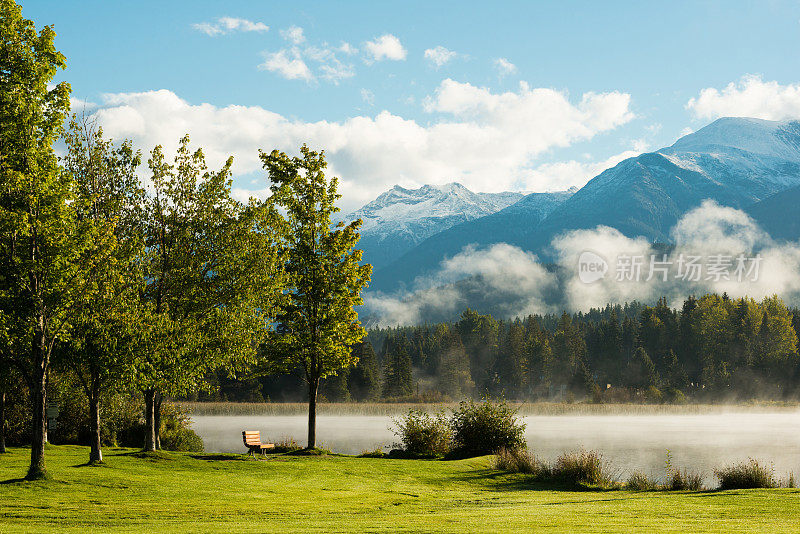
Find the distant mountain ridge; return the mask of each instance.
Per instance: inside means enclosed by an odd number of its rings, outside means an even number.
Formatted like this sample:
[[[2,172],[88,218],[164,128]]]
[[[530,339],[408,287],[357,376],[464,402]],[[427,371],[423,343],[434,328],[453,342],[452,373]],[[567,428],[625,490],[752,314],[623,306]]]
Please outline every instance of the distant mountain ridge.
[[[407,189],[397,185],[382,194],[355,212],[339,216],[337,220],[351,221],[359,218],[363,220],[359,246],[364,252],[364,259],[378,268],[391,262],[425,239],[460,223],[489,215],[519,201],[525,194],[519,192],[485,193],[473,192],[456,182],[440,186],[426,185],[416,189]]]
[[[750,206],[745,210],[773,239],[780,240],[797,241],[800,237],[800,185],[780,192]]]
[[[722,118],[697,131],[681,138],[669,147],[627,159],[596,176],[577,192],[558,198],[528,196],[498,212],[453,226],[430,236],[388,265],[375,271],[370,289],[388,291],[410,284],[416,277],[436,269],[443,259],[456,253],[467,244],[486,246],[499,242],[506,242],[537,254],[546,261],[553,259],[549,245],[555,236],[571,230],[596,228],[599,224],[614,227],[629,237],[642,236],[651,241],[669,242],[670,230],[681,216],[707,199],[712,199],[723,205],[744,209],[800,184],[800,121],[770,121],[746,118]],[[789,200],[775,204],[785,209]]]
[[[455,255],[468,245],[475,244],[482,245],[501,242],[514,243],[524,238],[529,230],[547,217],[550,213],[576,193],[577,188],[573,187],[565,191],[546,193],[532,193],[523,197],[520,201],[492,214],[475,220],[464,222],[431,236],[406,253],[394,263],[376,272],[371,285],[373,289],[391,290],[395,288],[394,281],[409,282],[414,279],[405,270],[411,269],[411,274],[420,274],[427,271],[435,270],[443,258]]]

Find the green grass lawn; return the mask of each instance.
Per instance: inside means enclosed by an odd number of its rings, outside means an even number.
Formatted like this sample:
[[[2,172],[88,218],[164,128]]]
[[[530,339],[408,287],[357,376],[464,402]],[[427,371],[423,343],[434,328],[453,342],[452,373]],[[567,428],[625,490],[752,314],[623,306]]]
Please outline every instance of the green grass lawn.
[[[106,449],[104,466],[86,466],[87,448],[74,446],[48,446],[47,461],[52,480],[32,483],[19,480],[26,472],[29,450],[20,448],[0,457],[0,533],[9,534],[19,532],[229,532],[740,532],[797,532],[800,521],[800,490],[788,489],[688,493],[605,491],[556,491],[531,485],[522,475],[506,475],[490,469],[490,457],[456,461],[396,460],[343,457],[301,457],[279,456],[257,461],[234,455],[194,455],[186,453],[167,453],[147,458],[127,449]]]

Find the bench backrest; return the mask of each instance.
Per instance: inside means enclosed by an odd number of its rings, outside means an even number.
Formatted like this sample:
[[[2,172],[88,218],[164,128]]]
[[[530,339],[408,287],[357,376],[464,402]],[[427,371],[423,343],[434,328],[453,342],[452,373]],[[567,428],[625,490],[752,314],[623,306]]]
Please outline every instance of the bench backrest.
[[[260,431],[242,431],[243,441],[246,446],[253,445],[261,445]]]

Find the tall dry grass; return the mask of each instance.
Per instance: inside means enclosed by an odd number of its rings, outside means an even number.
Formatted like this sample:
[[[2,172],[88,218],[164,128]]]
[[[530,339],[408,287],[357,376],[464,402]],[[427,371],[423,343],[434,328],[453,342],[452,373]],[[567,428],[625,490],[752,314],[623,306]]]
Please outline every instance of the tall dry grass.
[[[797,411],[800,406],[795,403],[753,403],[730,405],[689,404],[683,405],[624,404],[554,403],[546,402],[524,403],[508,402],[518,415],[529,416],[588,415],[681,415],[726,413],[730,411],[759,413],[765,411]],[[193,415],[200,416],[285,416],[306,414],[308,409],[307,403],[245,403],[223,402],[174,402]],[[321,403],[317,405],[317,413],[321,415],[342,415],[395,416],[407,413],[411,409],[433,413],[446,409],[458,408],[457,402],[439,403],[373,403]]]

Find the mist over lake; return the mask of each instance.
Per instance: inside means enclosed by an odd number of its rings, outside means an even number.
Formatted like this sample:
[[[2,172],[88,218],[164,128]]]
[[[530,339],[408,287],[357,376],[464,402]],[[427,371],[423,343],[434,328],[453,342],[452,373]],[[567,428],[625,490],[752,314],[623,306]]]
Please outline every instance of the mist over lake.
[[[610,464],[612,472],[623,478],[633,470],[640,470],[657,477],[664,476],[667,450],[671,453],[673,467],[702,471],[707,481],[712,481],[714,468],[753,457],[773,465],[777,476],[784,476],[789,472],[800,472],[800,409],[773,409],[731,408],[703,413],[686,413],[678,409],[675,413],[603,413],[595,414],[575,413],[555,415],[521,415],[527,426],[525,436],[530,450],[547,459],[552,459],[564,451],[585,448],[599,451]],[[274,441],[289,437],[304,445],[307,420],[306,415],[192,415],[193,427],[202,438],[207,452],[245,453],[240,435],[243,430],[260,430],[264,436]],[[317,436],[323,446],[337,453],[356,454],[381,447],[387,450],[398,440],[391,431],[393,415],[362,415],[328,414],[317,416]]]

